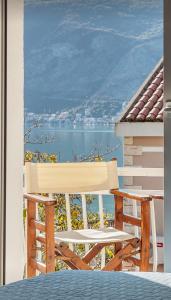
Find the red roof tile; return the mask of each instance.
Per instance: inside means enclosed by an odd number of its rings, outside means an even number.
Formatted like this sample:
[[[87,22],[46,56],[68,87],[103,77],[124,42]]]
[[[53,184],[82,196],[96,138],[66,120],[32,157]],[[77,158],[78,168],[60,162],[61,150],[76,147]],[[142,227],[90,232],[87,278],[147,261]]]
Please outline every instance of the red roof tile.
[[[163,122],[163,63],[161,63],[150,77],[147,83],[143,86],[138,95],[128,109],[124,115],[121,120],[121,122],[146,122],[144,121],[153,122]]]

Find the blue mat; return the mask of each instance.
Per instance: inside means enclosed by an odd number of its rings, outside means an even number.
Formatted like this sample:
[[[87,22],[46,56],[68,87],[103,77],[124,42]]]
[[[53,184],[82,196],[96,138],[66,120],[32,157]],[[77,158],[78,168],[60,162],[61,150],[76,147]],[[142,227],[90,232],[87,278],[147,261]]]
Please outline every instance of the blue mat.
[[[7,300],[53,300],[57,299],[64,300],[78,299],[83,300],[94,299],[115,300],[113,299],[122,300],[137,300],[141,299],[146,300],[167,300],[171,299],[171,274],[163,273],[153,273],[111,272],[89,271],[63,271],[40,276],[32,279],[20,281],[16,283],[10,284],[0,288],[0,299]]]

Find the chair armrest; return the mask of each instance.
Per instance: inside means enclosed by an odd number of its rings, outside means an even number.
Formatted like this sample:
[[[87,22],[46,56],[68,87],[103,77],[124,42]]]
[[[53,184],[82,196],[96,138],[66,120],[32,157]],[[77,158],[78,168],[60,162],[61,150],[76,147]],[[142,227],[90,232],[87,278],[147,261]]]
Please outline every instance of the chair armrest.
[[[49,197],[47,197],[40,195],[32,194],[24,193],[24,198],[28,200],[30,200],[34,202],[45,204],[45,205],[50,204],[56,204],[57,202],[57,201]]]
[[[116,196],[119,196],[123,198],[127,198],[133,200],[135,200],[141,202],[151,201],[152,200],[152,196],[150,195],[145,194],[141,193],[137,193],[137,191],[134,193],[133,191],[129,192],[128,190],[113,190],[115,189],[111,190],[111,193]]]
[[[127,223],[135,226],[142,227],[140,228],[144,231],[145,230],[149,231],[150,225],[150,202],[152,199],[151,195],[145,194],[144,195],[141,191],[139,195],[136,190],[135,194],[134,191],[129,192],[128,190],[112,190],[111,192],[115,197],[115,225],[116,229],[123,230],[123,223]],[[140,209],[141,207],[140,214],[140,218],[125,214],[123,209],[124,203],[124,198],[129,198],[127,199],[138,201],[140,204]]]

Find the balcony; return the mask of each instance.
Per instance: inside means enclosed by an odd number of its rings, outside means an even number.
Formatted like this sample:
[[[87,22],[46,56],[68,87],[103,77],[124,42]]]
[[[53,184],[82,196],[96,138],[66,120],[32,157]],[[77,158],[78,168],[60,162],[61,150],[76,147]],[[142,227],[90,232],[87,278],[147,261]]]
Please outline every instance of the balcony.
[[[21,258],[23,249],[22,222],[22,211],[23,157],[23,87],[23,66],[21,61],[23,48],[23,38],[22,23],[23,17],[21,1],[8,1],[7,7],[5,1],[0,1],[6,5],[2,5],[3,26],[6,30],[2,36],[2,63],[1,70],[3,75],[2,80],[1,100],[2,108],[2,139],[1,149],[3,153],[1,157],[2,170],[1,194],[2,198],[1,213],[1,236],[0,267],[0,282],[6,283],[21,279],[23,274],[23,263]],[[0,299],[7,299],[46,299],[65,298],[76,299],[131,299],[171,299],[171,293],[170,274],[159,274],[155,272],[146,274],[121,272],[82,272],[78,271],[57,272],[43,276],[38,276],[32,280],[20,282],[0,289]],[[165,9],[166,26],[165,45],[168,50],[165,53],[165,99],[168,103],[165,112],[165,216],[165,270],[171,271],[170,251],[171,247],[170,232],[171,225],[170,218],[171,205],[170,198],[171,193],[170,176],[171,164],[170,155],[171,151],[170,134],[170,91],[170,42],[170,15],[170,1],[166,0],[167,5]],[[125,199],[130,193],[134,197],[145,198],[150,196],[151,228],[151,241],[153,249],[152,262],[154,272],[157,267],[156,228],[159,220],[155,208],[155,204],[163,201],[163,191],[151,190],[134,190],[124,191]],[[89,221],[87,207],[87,197],[96,195],[99,203],[98,226],[102,228],[107,225],[113,226],[113,217],[104,221],[103,203],[104,197],[111,197],[108,201],[113,201],[113,195],[107,190],[93,194],[89,192],[78,194],[81,205],[82,226],[86,229],[91,227],[95,224]],[[126,176],[151,177],[163,177],[163,170],[155,169],[156,170],[142,169],[135,168],[118,169],[120,176]],[[135,224],[139,223],[139,206],[135,203],[131,205],[125,201],[126,209],[131,215],[127,216],[127,220],[134,222],[132,230],[137,237],[140,233]],[[68,232],[72,225],[71,202],[72,194],[64,193],[67,216],[65,216]],[[37,227],[36,231],[43,231],[45,227],[38,222],[44,220],[39,212],[44,213],[41,203],[35,210],[38,223],[34,222]],[[98,269],[102,268],[107,260],[106,253],[102,252],[98,261],[94,260],[92,265]],[[42,247],[39,240],[36,246],[37,250],[36,259],[43,259],[47,251],[40,252]],[[36,275],[46,272],[44,265],[40,265]],[[137,262],[139,253],[135,253],[134,262]],[[32,238],[32,234],[25,236],[29,239]],[[15,10],[17,18],[12,18]],[[46,248],[50,251],[54,248],[50,246]],[[128,270],[128,265],[124,265],[124,270]],[[48,195],[54,202],[53,195]],[[72,250],[72,243],[68,249]],[[18,7],[14,10],[15,3]],[[48,232],[51,227],[47,226]],[[87,251],[90,246],[86,245]]]
[[[99,190],[96,192],[68,192],[64,194],[52,194],[44,196],[29,194],[25,194],[28,204],[28,221],[27,225],[29,229],[27,233],[28,261],[27,259],[28,276],[31,277],[34,275],[51,271],[72,268],[71,264],[65,258],[63,263],[60,262],[61,253],[57,252],[57,259],[54,266],[48,270],[45,264],[47,253],[51,256],[53,252],[54,242],[53,234],[55,233],[56,237],[60,236],[60,231],[68,231],[69,234],[72,230],[100,229],[102,231],[106,228],[115,226],[118,221],[113,219],[113,215],[105,215],[103,200],[107,197],[108,201],[113,201],[118,196],[117,191],[113,192],[109,190]],[[150,218],[148,219],[151,230],[150,237],[151,246],[150,265],[147,269],[156,272],[160,262],[161,265],[161,256],[158,260],[157,233],[158,219],[155,211],[156,207],[155,202],[160,203],[160,210],[163,206],[163,190],[139,190],[123,189],[118,191],[124,199],[124,208],[123,213],[124,231],[140,239],[142,229],[141,224],[142,211],[141,204],[142,199],[150,198]],[[163,168],[157,168],[117,167],[117,171],[120,178],[131,176],[136,177],[163,177]],[[103,247],[97,256],[93,258],[90,265],[90,269],[98,269],[105,270],[105,266],[113,256],[115,257],[112,246],[107,244],[106,247]],[[74,251],[84,259],[91,250],[91,243],[73,241],[69,242],[69,250]],[[137,253],[133,259],[125,259],[121,269],[125,271],[131,270],[134,271],[138,270],[140,266],[140,254]],[[87,202],[95,198],[98,200],[99,213],[89,213]],[[48,244],[48,249],[45,245],[45,236],[41,234],[45,231],[47,236],[51,234],[52,238]],[[50,210],[48,218],[46,215],[47,205],[54,206],[54,211]],[[37,251],[34,250],[34,255],[30,248],[35,242]],[[83,269],[87,266],[76,266],[77,269]],[[65,186],[70,183],[66,176]],[[116,210],[117,204],[115,202],[115,219],[117,215]],[[51,182],[50,178],[45,181]],[[40,184],[42,190],[45,188]],[[36,260],[33,262],[33,255]],[[55,223],[52,221],[55,217]],[[41,222],[45,221],[45,225]],[[145,234],[144,240],[147,238]],[[69,251],[67,256],[71,254]],[[77,190],[78,187],[73,188]]]

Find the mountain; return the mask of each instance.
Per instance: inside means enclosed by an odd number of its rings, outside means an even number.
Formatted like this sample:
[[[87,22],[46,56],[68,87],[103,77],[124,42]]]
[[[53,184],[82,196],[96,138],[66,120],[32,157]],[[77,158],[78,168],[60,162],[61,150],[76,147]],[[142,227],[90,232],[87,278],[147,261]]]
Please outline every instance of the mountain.
[[[116,99],[123,102],[128,101],[133,94],[162,56],[163,49],[162,48],[162,0],[68,0],[25,0],[25,80],[25,106],[29,111],[36,112],[42,112],[46,110],[55,112],[73,108],[83,104],[98,101],[107,101],[112,99],[114,103]]]

